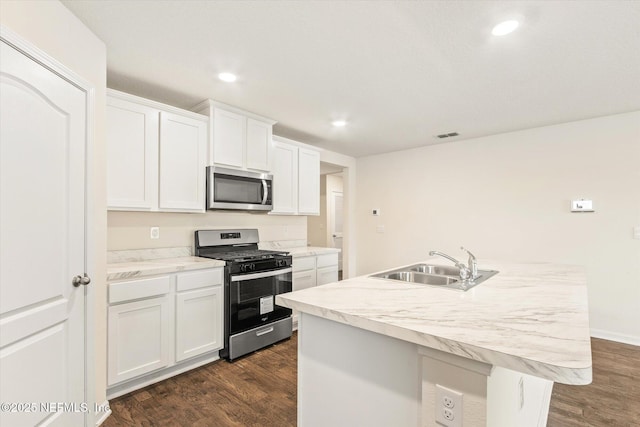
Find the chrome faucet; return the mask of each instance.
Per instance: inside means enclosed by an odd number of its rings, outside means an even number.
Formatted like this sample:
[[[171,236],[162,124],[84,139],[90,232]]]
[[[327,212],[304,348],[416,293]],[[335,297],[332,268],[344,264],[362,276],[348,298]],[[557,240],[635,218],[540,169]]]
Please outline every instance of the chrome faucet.
[[[437,255],[445,258],[453,262],[459,269],[460,279],[464,281],[468,280],[471,274],[470,270],[465,264],[446,254],[442,253],[438,251],[430,251],[429,254],[431,256]],[[477,273],[477,265],[476,267],[476,275]]]
[[[470,271],[471,276],[471,280],[475,280],[478,276],[478,272],[477,261],[476,257],[469,251],[463,247],[461,245],[460,249],[468,253],[468,268]]]

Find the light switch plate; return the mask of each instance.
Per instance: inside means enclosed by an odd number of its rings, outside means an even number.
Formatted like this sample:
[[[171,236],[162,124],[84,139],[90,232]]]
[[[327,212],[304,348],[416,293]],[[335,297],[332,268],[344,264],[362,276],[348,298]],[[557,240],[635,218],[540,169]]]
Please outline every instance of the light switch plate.
[[[574,212],[594,212],[593,205],[593,201],[591,200],[586,200],[580,199],[582,200],[572,200],[571,205],[571,211]]]
[[[635,226],[633,230],[633,235],[634,239],[636,239],[640,240],[640,226]]]

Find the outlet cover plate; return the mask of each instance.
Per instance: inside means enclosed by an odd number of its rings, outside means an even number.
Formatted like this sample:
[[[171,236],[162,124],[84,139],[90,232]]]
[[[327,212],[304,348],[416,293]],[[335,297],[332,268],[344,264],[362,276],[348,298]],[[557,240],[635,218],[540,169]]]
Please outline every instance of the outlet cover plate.
[[[463,401],[463,394],[457,391],[436,384],[435,403],[435,420],[438,425],[449,427],[462,427]]]

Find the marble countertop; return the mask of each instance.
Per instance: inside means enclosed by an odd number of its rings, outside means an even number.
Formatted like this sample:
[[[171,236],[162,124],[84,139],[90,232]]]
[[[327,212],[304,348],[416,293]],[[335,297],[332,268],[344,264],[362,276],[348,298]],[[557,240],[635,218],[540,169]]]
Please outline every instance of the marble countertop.
[[[191,247],[177,247],[175,248],[145,249],[135,250],[113,251],[108,253],[107,276],[107,282],[131,279],[178,272],[224,266],[225,262],[223,261],[191,256]],[[339,249],[331,248],[303,246],[283,247],[273,243],[269,246],[261,248],[275,250],[282,249],[291,253],[292,257],[314,256],[329,253],[340,253]]]
[[[586,277],[584,269],[576,266],[548,264],[514,264],[479,260],[479,269],[499,270],[498,274],[466,292],[363,276],[277,296],[277,304],[313,315],[442,351],[566,384],[589,384],[592,378],[592,370]],[[439,258],[431,258],[424,261],[440,265],[446,264]]]
[[[286,248],[284,250],[288,251],[293,258],[299,257],[320,255],[332,253],[338,253],[342,251],[340,249],[327,247],[321,247],[306,246],[302,247],[298,247]]]
[[[223,261],[191,256],[183,256],[169,258],[151,259],[138,261],[118,262],[107,264],[107,281],[110,282],[151,276],[193,270],[217,267],[224,267],[225,262]]]

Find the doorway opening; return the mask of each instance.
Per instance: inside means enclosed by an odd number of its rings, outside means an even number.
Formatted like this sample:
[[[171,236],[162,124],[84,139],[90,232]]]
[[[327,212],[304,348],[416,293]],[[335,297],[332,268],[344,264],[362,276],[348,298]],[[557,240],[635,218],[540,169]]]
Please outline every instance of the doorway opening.
[[[317,216],[309,216],[307,219],[307,235],[308,243],[312,246],[337,248],[341,250],[338,255],[339,275],[339,280],[342,280],[343,274],[343,239],[344,197],[343,166],[321,162],[320,167],[320,214]]]

